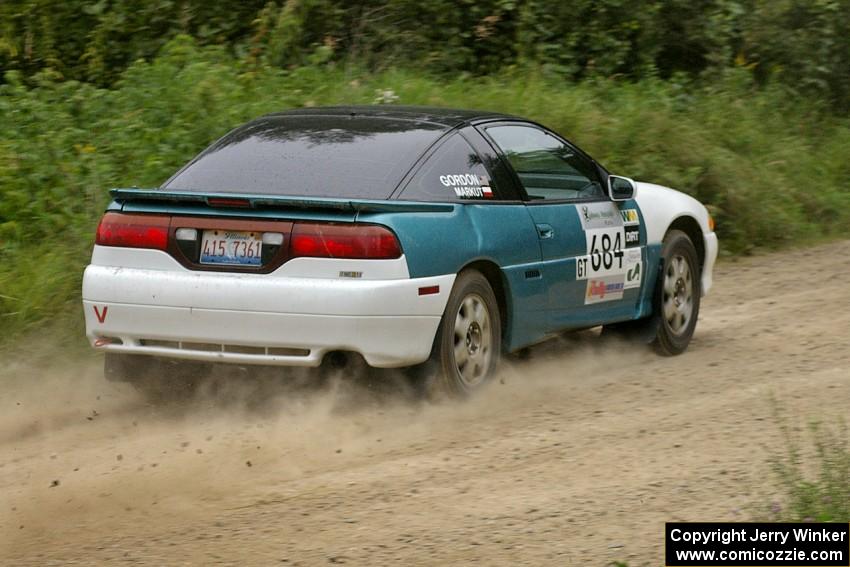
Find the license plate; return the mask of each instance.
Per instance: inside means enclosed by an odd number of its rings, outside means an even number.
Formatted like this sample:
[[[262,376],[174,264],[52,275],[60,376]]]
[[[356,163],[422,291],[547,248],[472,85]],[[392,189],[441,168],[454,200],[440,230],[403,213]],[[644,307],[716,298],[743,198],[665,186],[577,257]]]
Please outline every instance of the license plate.
[[[242,231],[212,230],[204,230],[202,237],[200,263],[205,264],[215,264],[256,266],[261,265],[261,233]]]

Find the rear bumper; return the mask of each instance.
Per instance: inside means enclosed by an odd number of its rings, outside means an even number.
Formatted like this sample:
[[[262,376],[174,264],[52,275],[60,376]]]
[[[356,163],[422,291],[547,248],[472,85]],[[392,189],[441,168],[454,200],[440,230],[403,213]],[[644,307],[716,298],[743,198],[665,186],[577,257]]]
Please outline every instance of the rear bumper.
[[[375,280],[336,279],[175,271],[90,265],[83,276],[83,298],[87,335],[92,345],[103,351],[244,364],[318,366],[327,352],[339,350],[359,353],[374,367],[397,367],[415,364],[427,360],[455,275],[413,279]],[[439,293],[419,296],[419,287],[439,286]]]
[[[101,344],[97,349],[112,352],[153,355],[172,358],[244,364],[318,366],[327,352],[340,350],[360,353],[369,365],[377,367],[395,367],[415,364],[428,359],[440,316],[339,316],[217,310],[125,304],[84,301],[88,337],[92,345],[98,345],[98,340],[106,337],[119,339],[121,344]],[[96,305],[100,313],[107,309],[107,320],[100,324],[94,311]]]

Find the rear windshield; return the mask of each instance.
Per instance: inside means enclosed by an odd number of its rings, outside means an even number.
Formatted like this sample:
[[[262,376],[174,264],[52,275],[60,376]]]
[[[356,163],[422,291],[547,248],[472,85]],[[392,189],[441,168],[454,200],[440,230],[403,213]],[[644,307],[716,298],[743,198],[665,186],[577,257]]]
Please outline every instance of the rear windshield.
[[[197,158],[163,185],[163,189],[184,191],[378,199],[386,199],[426,149],[439,138],[445,127],[433,124],[374,117],[314,116],[264,117],[234,130],[208,148]]]

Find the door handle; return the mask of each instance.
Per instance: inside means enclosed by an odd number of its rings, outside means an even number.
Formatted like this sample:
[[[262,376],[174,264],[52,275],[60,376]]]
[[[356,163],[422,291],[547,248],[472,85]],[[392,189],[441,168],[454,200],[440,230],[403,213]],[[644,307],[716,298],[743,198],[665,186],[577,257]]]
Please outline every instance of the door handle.
[[[554,230],[552,226],[548,224],[536,224],[539,239],[550,239],[554,237]]]

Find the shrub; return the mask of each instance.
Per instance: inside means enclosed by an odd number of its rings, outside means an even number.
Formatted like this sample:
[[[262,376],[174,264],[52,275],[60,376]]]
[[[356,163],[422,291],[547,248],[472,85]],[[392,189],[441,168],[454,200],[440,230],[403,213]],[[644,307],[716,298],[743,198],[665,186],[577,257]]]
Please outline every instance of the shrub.
[[[846,522],[850,520],[850,447],[846,422],[831,428],[815,423],[809,429],[813,443],[813,451],[805,452],[801,446],[800,441],[793,436],[785,424],[782,428],[786,446],[785,454],[775,457],[771,463],[784,496],[783,501],[774,503],[768,513],[777,521]]]

